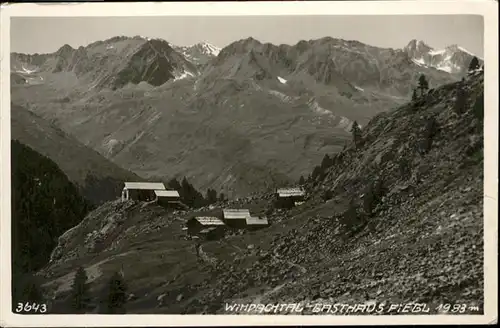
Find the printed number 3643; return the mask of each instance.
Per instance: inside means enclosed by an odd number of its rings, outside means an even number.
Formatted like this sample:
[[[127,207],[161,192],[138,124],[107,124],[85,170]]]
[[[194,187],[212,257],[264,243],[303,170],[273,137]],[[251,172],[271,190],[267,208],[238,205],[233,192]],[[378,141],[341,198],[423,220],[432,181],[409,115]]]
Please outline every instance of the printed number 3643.
[[[47,311],[47,307],[46,304],[32,303],[27,302],[25,303],[18,303],[16,309],[16,313],[27,312],[41,313],[45,313]]]

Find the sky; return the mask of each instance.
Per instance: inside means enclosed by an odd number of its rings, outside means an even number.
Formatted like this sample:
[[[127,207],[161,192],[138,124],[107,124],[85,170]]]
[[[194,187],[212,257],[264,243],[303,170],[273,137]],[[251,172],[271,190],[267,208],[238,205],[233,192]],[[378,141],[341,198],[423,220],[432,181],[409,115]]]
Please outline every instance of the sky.
[[[122,17],[14,17],[11,21],[11,51],[25,53],[52,53],[63,45],[68,44],[75,48],[116,36],[134,36],[138,35],[154,38],[162,38],[175,45],[183,46],[205,41],[221,48],[235,41],[251,37],[263,42],[278,44],[295,44],[299,41],[321,38],[326,36],[348,40],[356,40],[374,46],[389,48],[402,48],[412,39],[422,40],[435,49],[442,49],[449,45],[456,44],[483,58],[484,25],[482,16],[466,15],[396,15],[386,16],[378,15],[368,16],[364,15],[354,16],[324,16],[188,16]]]

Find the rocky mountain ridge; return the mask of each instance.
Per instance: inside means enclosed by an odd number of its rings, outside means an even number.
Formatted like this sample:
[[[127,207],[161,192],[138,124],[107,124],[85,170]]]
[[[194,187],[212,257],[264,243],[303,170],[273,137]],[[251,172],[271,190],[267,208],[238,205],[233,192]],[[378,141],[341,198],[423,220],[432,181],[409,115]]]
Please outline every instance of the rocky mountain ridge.
[[[58,73],[63,72],[72,72],[79,79],[93,88],[104,88],[119,89],[130,83],[136,84],[144,82],[157,87],[169,80],[180,78],[186,75],[194,75],[198,73],[196,67],[182,55],[173,49],[167,41],[160,39],[153,39],[137,36],[132,38],[126,37],[116,37],[103,41],[94,42],[85,47],[80,46],[77,50],[66,44],[53,54],[33,55],[34,56],[14,53],[11,56],[11,67],[17,74],[40,72]]]

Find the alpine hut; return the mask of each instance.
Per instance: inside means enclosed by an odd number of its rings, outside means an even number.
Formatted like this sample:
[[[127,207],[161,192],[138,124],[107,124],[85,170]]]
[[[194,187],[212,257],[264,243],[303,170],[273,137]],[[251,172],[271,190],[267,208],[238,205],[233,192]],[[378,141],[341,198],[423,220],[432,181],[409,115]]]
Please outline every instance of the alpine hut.
[[[247,217],[246,222],[247,227],[249,230],[253,230],[263,228],[268,226],[269,224],[268,220],[266,217],[254,216],[249,216],[251,217]]]
[[[122,191],[122,200],[125,201],[131,199],[141,201],[152,201],[157,199],[155,192],[157,190],[165,190],[165,187],[163,183],[147,182],[125,182],[125,185]]]
[[[250,212],[248,209],[223,209],[223,219],[227,226],[228,226],[232,228],[245,228],[246,226],[247,218],[251,217]]]
[[[303,188],[283,188],[277,189],[276,196],[277,196],[276,203],[277,207],[282,208],[290,208],[298,205],[305,200],[305,192]]]
[[[157,199],[158,204],[164,207],[169,208],[173,208],[177,209],[182,207],[179,194],[178,191],[174,190],[154,190],[155,195]]]
[[[206,239],[211,240],[217,239],[223,236],[226,230],[226,226],[223,221],[216,217],[193,217],[187,221],[186,225],[187,229],[187,233],[192,236],[199,236]]]

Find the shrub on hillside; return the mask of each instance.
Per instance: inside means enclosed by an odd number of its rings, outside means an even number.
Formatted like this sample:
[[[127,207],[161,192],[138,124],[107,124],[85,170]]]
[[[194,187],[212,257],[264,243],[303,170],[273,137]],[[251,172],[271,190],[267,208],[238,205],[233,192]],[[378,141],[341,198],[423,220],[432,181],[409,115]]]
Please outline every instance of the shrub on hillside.
[[[110,278],[107,285],[106,285],[102,295],[99,311],[102,314],[125,314],[126,312],[125,306],[127,299],[127,287],[125,282],[122,276],[119,272],[115,272]]]
[[[427,80],[426,76],[422,74],[423,75],[420,75],[418,83],[418,90],[419,88],[422,97],[429,88],[429,83]]]
[[[216,190],[209,188],[208,189],[206,195],[205,201],[206,199],[206,204],[209,205],[216,203],[218,200],[217,194]]]
[[[207,194],[207,198],[203,197],[203,194],[197,190],[191,183],[190,184],[185,176],[180,184],[177,179],[174,178],[168,181],[166,185],[170,189],[178,191],[182,202],[189,207],[194,208],[199,208],[208,204],[214,204],[217,200],[217,194],[215,190],[208,189]]]
[[[411,169],[410,162],[406,157],[402,157],[399,161],[399,169],[400,175],[403,180],[407,180],[410,178],[411,174]]]
[[[414,101],[418,100],[417,99],[417,94],[416,89],[413,89],[411,100]]]
[[[79,267],[75,275],[72,286],[71,291],[71,308],[73,313],[85,313],[90,307],[90,302],[89,287],[87,283],[87,276],[84,267]]]
[[[333,191],[328,189],[329,190],[324,190],[322,194],[322,198],[324,202],[325,202],[333,198]]]
[[[469,65],[468,70],[469,73],[474,71],[480,68],[480,64],[478,58],[474,56],[471,61]]]
[[[362,141],[362,136],[361,129],[357,121],[354,121],[352,125],[351,132],[353,136],[353,141],[356,149],[358,149],[361,147]]]
[[[369,182],[365,189],[363,200],[363,210],[365,215],[369,217],[373,215],[373,211],[380,202],[382,198],[385,191],[384,188],[383,183],[381,179],[377,179],[377,180]]]
[[[436,120],[432,117],[426,120],[423,130],[422,131],[422,132],[419,144],[419,151],[421,154],[425,154],[429,152],[432,146],[433,140],[438,131],[438,125]]]
[[[311,177],[313,181],[322,180],[324,177],[324,172],[321,168],[320,166],[316,166],[313,170]]]
[[[473,107],[473,113],[476,118],[482,122],[484,119],[484,93],[481,93],[480,95],[476,100]]]
[[[349,203],[347,210],[343,213],[341,217],[339,222],[342,227],[342,229],[343,233],[348,235],[355,232],[358,227],[359,227],[361,222],[361,218],[357,211],[356,206],[356,205],[353,199]]]
[[[325,155],[322,161],[321,166],[321,170],[324,172],[333,165],[333,159],[330,158],[328,154],[325,154]]]
[[[457,84],[456,97],[454,107],[454,109],[455,113],[459,115],[465,112],[466,105],[467,101],[467,94],[461,82]]]

